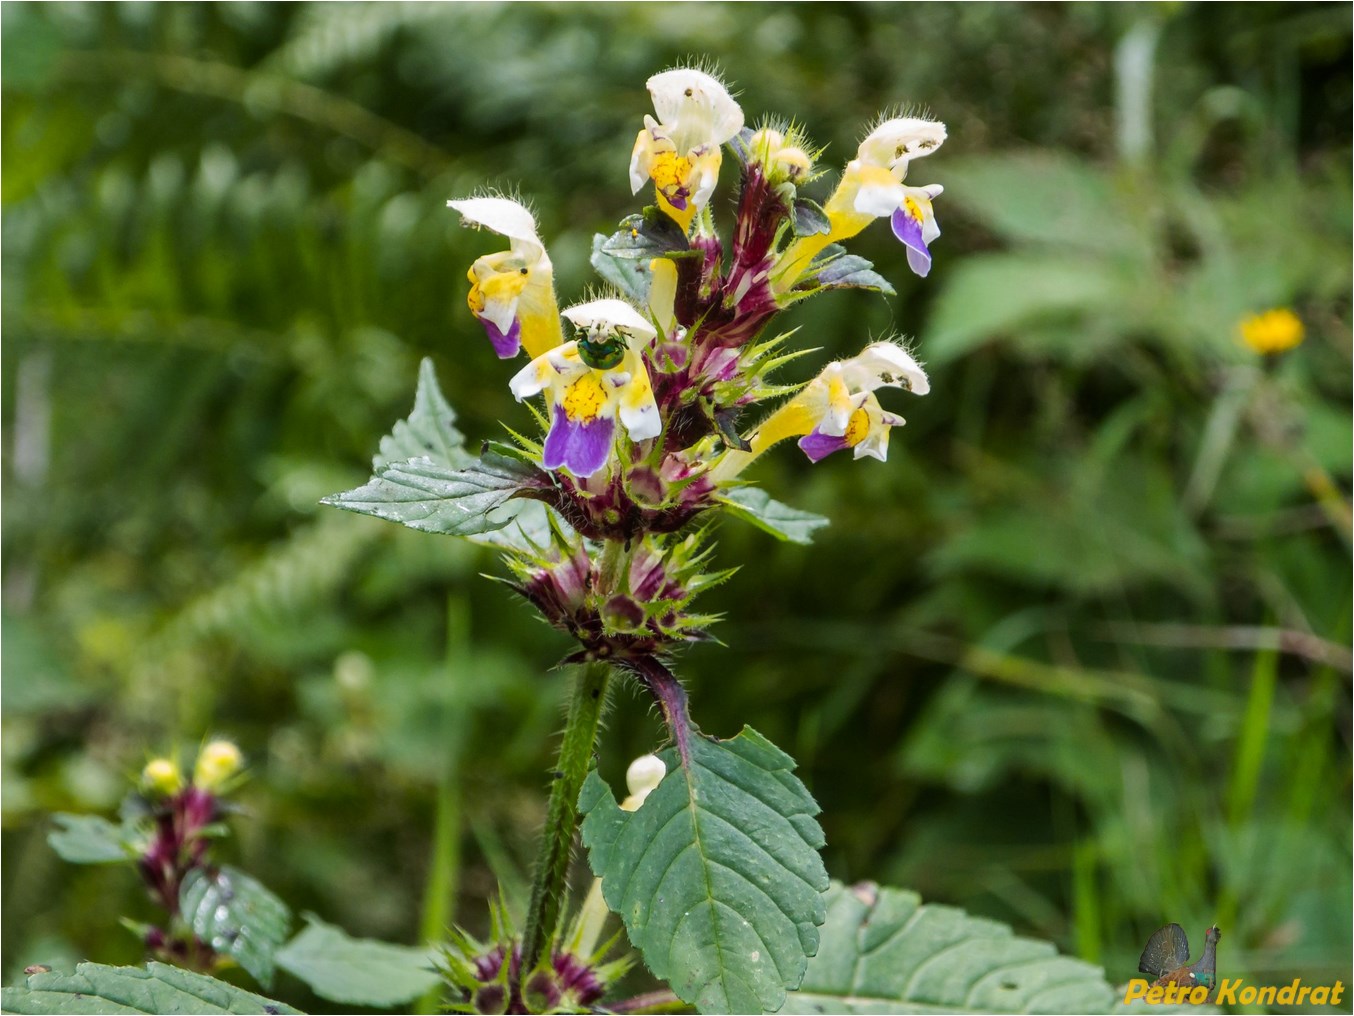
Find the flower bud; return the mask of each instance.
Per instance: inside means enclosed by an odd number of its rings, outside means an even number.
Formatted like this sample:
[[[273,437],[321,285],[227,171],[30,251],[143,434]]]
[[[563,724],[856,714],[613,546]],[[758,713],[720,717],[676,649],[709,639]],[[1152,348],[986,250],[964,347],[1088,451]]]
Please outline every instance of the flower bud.
[[[657,755],[649,754],[634,760],[627,769],[626,780],[630,794],[620,806],[624,811],[637,811],[648,796],[659,784],[666,775],[666,765]]]
[[[141,774],[141,782],[144,789],[155,796],[169,797],[183,788],[183,775],[177,763],[168,758],[160,757],[152,760],[146,765]]]
[[[239,772],[243,766],[243,757],[237,746],[230,741],[218,740],[209,743],[202,748],[197,758],[194,770],[194,784],[204,790],[211,792],[219,792],[227,781]]]
[[[797,184],[809,176],[813,167],[813,160],[793,132],[789,137],[774,128],[762,128],[753,134],[749,140],[748,147],[754,158],[763,163],[766,176],[774,187],[786,182]]]

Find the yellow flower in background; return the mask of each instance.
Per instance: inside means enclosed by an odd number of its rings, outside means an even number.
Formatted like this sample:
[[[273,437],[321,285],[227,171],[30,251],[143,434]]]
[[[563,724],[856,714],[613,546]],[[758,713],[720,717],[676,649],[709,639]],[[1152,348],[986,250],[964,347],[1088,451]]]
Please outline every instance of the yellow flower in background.
[[[1302,322],[1293,311],[1287,308],[1276,308],[1244,318],[1239,324],[1239,331],[1242,342],[1256,353],[1263,355],[1278,353],[1299,345],[1305,337],[1305,330]]]

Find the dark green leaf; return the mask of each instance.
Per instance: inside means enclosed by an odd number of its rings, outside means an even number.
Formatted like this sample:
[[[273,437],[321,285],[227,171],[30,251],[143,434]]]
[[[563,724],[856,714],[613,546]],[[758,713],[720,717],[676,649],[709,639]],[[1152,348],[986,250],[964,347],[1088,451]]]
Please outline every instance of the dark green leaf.
[[[599,274],[632,301],[642,306],[647,304],[651,280],[647,262],[627,256],[619,256],[604,249],[608,238],[601,234],[594,234],[590,263]]]
[[[896,292],[889,282],[873,270],[872,262],[856,255],[844,254],[826,261],[813,273],[818,288],[831,289],[860,288],[891,295]]]
[[[48,843],[57,854],[70,863],[81,864],[98,864],[124,862],[132,859],[136,854],[127,841],[129,830],[98,816],[60,813],[53,816],[53,820],[60,827],[48,834]]]
[[[464,469],[451,468],[424,457],[386,466],[363,487],[323,499],[321,503],[399,523],[420,531],[469,537],[505,527],[513,516],[494,512],[527,489],[547,487],[549,478],[527,463],[493,452],[487,452]]]
[[[0,1006],[4,1013],[27,1014],[201,1014],[207,1016],[222,1014],[298,1014],[299,1010],[218,980],[153,961],[146,968],[109,966],[91,963],[78,964],[74,974],[50,972],[27,976],[25,985],[5,988]]]
[[[331,1001],[389,1009],[418,997],[439,983],[440,978],[433,968],[431,956],[427,950],[350,937],[339,928],[307,915],[308,926],[274,955],[277,966],[306,982],[317,995]]]
[[[792,223],[794,235],[798,237],[830,233],[831,224],[823,208],[811,199],[800,197],[794,201]]]
[[[822,944],[799,989],[790,993],[781,1014],[1020,1013],[1100,1013],[1126,1011],[1123,989],[1109,985],[1101,968],[1058,953],[1052,944],[1015,936],[1008,926],[946,906],[923,904],[915,893],[866,884],[850,888],[835,883],[828,894],[828,918],[821,930]],[[1182,1006],[1172,1011],[1211,1011],[1193,1006]]]
[[[722,493],[720,499],[731,513],[782,540],[806,545],[812,542],[813,534],[816,530],[829,524],[829,519],[823,516],[793,508],[772,499],[764,489],[752,486],[731,487]]]
[[[580,796],[583,840],[609,906],[623,918],[630,937],[652,971],[701,1012],[751,1013],[776,1011],[803,976],[807,959],[817,951],[828,879],[817,850],[824,843],[815,801],[793,773],[793,759],[746,726],[737,737],[723,742],[696,735],[688,739],[685,765],[675,747],[662,754],[670,772],[636,812],[621,811],[601,777],[591,772]]]
[[[290,912],[284,903],[252,877],[229,867],[223,867],[217,871],[195,870],[184,881],[179,894],[180,910],[196,935],[221,954],[231,956],[263,985],[269,986],[272,981],[275,951],[287,937],[290,923]]]
[[[619,230],[603,242],[601,250],[615,257],[647,260],[675,253],[684,253],[690,249],[686,235],[673,219],[655,206],[648,206],[643,213],[629,216],[621,221]]]
[[[414,408],[407,419],[395,423],[391,434],[382,438],[378,455],[373,458],[373,471],[377,473],[396,463],[424,457],[449,468],[463,468],[474,461],[474,456],[465,449],[465,437],[455,426],[456,414],[440,390],[432,359],[426,358],[421,362]]]

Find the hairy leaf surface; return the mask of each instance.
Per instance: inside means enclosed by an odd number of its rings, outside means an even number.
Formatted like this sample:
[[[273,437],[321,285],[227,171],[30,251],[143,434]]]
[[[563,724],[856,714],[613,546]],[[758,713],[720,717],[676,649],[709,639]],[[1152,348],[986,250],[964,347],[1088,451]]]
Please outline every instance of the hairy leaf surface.
[[[686,751],[670,748],[662,756],[670,771],[637,812],[622,812],[601,777],[591,772],[580,796],[583,840],[609,906],[623,918],[630,937],[652,971],[667,981],[680,997],[706,1013],[750,1013],[777,1010],[803,976],[808,958],[817,951],[828,879],[817,851],[825,842],[815,816],[819,807],[793,772],[794,760],[747,726],[737,737],[721,742],[695,734],[684,740]]]
[[[474,456],[465,449],[465,437],[455,426],[456,414],[439,387],[432,358],[425,358],[421,361],[414,408],[406,419],[396,423],[389,434],[381,439],[378,455],[373,458],[373,471],[379,474],[382,470],[399,462],[425,457],[450,468],[463,468],[474,462]]]
[[[74,974],[47,972],[27,976],[25,984],[4,988],[0,1008],[7,1014],[198,1014],[213,1016],[220,1014],[296,1014],[301,1011],[205,975],[152,961],[146,968],[113,966],[91,963],[79,963]]]
[[[364,486],[322,499],[323,504],[392,521],[423,531],[468,537],[477,542],[524,551],[549,534],[548,509],[538,502],[512,499],[520,486],[544,484],[544,475],[519,460],[490,451],[478,458],[465,448],[466,438],[455,425],[456,414],[439,387],[431,358],[421,361],[415,404],[409,416],[393,425],[392,432],[381,439],[378,453],[373,459],[373,476]]]
[[[208,943],[216,952],[230,956],[265,986],[271,985],[274,966],[274,953],[288,935],[291,913],[282,901],[255,879],[228,866],[215,871],[195,869],[184,881],[179,894],[180,911],[197,936]]]
[[[790,993],[781,1014],[1017,1013],[1085,1013],[1126,1011],[1122,989],[1109,985],[1101,968],[1057,953],[1053,944],[1015,936],[1008,926],[945,905],[923,905],[916,893],[864,884],[853,888],[834,883],[828,895],[828,918],[821,930],[822,944],[799,989]],[[1174,1011],[1209,1011],[1190,1005]]]
[[[48,834],[48,843],[57,854],[68,862],[78,864],[98,864],[124,862],[132,859],[133,854],[126,841],[128,830],[99,816],[61,813],[52,816],[59,828]]]
[[[602,244],[601,250],[616,257],[645,260],[670,255],[683,255],[690,252],[690,244],[682,228],[656,206],[649,206],[640,214],[633,214],[623,219],[620,224],[621,228]]]
[[[519,460],[488,451],[465,468],[451,468],[427,456],[388,465],[362,487],[323,499],[323,503],[356,513],[370,515],[426,532],[462,536],[472,536],[503,528],[512,521],[512,515],[494,515],[524,488],[543,487],[549,482],[542,472]]]
[[[350,937],[343,930],[307,914],[308,927],[275,953],[276,965],[307,983],[316,994],[331,1001],[388,1009],[417,998],[440,982],[440,978],[433,968],[431,955],[424,949]]]
[[[829,524],[829,519],[823,516],[791,507],[775,500],[762,488],[751,486],[732,487],[721,494],[720,499],[731,513],[782,540],[806,545],[812,542],[814,531]]]

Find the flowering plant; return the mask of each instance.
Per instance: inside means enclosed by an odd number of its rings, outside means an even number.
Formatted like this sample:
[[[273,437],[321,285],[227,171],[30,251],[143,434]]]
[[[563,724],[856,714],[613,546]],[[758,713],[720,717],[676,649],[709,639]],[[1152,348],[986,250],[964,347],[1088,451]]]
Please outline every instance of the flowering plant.
[[[448,201],[463,222],[507,241],[470,265],[468,305],[499,358],[528,358],[507,383],[515,399],[532,405],[542,436],[511,429],[512,443],[487,443],[478,457],[468,450],[426,361],[413,414],[383,440],[371,481],[326,503],[430,532],[469,537],[501,548],[512,573],[511,586],[576,643],[566,662],[579,664],[532,899],[520,944],[498,943],[494,970],[509,968],[518,983],[538,967],[558,970],[559,918],[572,842],[578,823],[606,905],[619,914],[647,965],[685,1001],[709,1011],[775,1011],[801,980],[826,914],[818,807],[793,772],[794,761],[750,728],[728,741],[700,734],[671,664],[681,646],[707,637],[712,618],[693,609],[698,594],[732,573],[710,570],[709,519],[724,510],[783,538],[803,543],[827,519],[787,507],[743,479],[760,454],[791,437],[814,463],[838,451],[885,460],[891,430],[905,421],[879,401],[886,388],[926,394],[926,372],[900,340],[875,341],[805,382],[781,381],[777,371],[806,353],[769,328],[782,310],[828,289],[894,290],[868,263],[839,244],[886,217],[918,276],[929,273],[939,186],[906,183],[912,163],[937,151],[947,136],[942,123],[916,117],[885,117],[868,132],[825,205],[818,205],[802,189],[819,176],[817,153],[797,127],[776,123],[748,129],[742,109],[719,80],[702,70],[677,67],[648,81],[654,108],[636,137],[629,168],[632,191],[653,187],[654,203],[594,242],[592,263],[608,286],[602,296],[559,308],[550,258],[530,209],[515,199],[490,193]],[[672,740],[660,757],[664,775],[643,807],[624,811],[589,768],[613,673],[638,681],[660,707]],[[737,175],[736,211],[727,239],[716,230],[714,199],[727,154]],[[466,939],[452,968],[473,972],[475,946]],[[770,399],[781,404],[749,428],[743,420]],[[508,983],[498,995],[523,1006],[525,995]],[[474,998],[477,981],[467,976],[463,998]]]
[[[0,1001],[5,1012],[296,1012],[208,974],[239,967],[267,990],[279,969],[328,1001],[377,1008],[481,1012],[664,1011],[686,1004],[705,1012],[1108,1011],[1117,999],[1098,969],[947,906],[926,906],[908,891],[831,884],[819,855],[818,805],[794,773],[794,760],[749,727],[724,741],[701,733],[673,667],[682,646],[708,637],[714,618],[695,607],[698,594],[732,574],[712,567],[711,520],[728,513],[800,544],[828,520],[781,504],[746,480],[758,457],[791,437],[812,463],[838,452],[886,460],[898,389],[925,395],[928,376],[901,341],[883,339],[799,382],[778,373],[806,352],[770,326],[782,310],[830,288],[893,292],[872,266],[840,245],[885,216],[915,274],[930,273],[940,186],[909,183],[911,164],[944,144],[945,127],[922,117],[885,117],[868,132],[822,206],[806,196],[819,155],[796,127],[772,122],[751,130],[727,89],[708,73],[684,67],[649,80],[654,107],[634,142],[629,170],[635,192],[653,185],[654,203],[593,243],[592,260],[607,288],[561,310],[549,255],[532,213],[516,199],[489,193],[450,201],[462,221],[503,239],[469,266],[468,306],[498,357],[517,360],[505,381],[540,426],[509,429],[510,441],[470,450],[426,360],[411,413],[381,441],[370,482],[326,502],[429,532],[458,535],[499,548],[509,566],[508,584],[571,640],[572,689],[530,901],[522,923],[502,904],[491,906],[486,940],[454,929],[446,942],[407,946],[353,937],[312,915],[292,937],[290,908],[250,876],[216,863],[211,841],[224,833],[243,758],[230,742],[207,743],[188,772],[167,756],[146,765],[117,825],[97,816],[59,815],[50,843],[70,863],[134,865],[165,919],[135,926],[151,959],[144,968],[81,963],[72,974],[34,963]],[[611,685],[630,679],[653,698],[668,726],[669,744],[631,764],[620,803],[592,765]],[[573,843],[579,831],[595,880],[576,910],[566,893]],[[616,985],[638,958],[668,989],[626,998]],[[733,225],[724,233],[714,223],[720,176],[738,175]],[[1277,317],[1260,322],[1280,338],[1242,334],[1250,345],[1277,347],[1297,341]],[[617,956],[602,932],[614,911],[635,953]]]

